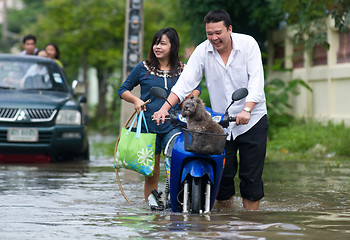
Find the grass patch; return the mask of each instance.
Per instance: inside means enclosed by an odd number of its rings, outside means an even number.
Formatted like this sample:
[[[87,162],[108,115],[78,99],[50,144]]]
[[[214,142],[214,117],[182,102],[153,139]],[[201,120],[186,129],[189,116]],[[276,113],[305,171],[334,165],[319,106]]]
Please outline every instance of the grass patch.
[[[113,142],[99,142],[91,143],[91,150],[92,154],[99,157],[100,156],[111,156],[111,158],[114,154],[115,145],[115,141]]]
[[[286,160],[298,158],[300,159],[321,158],[337,159],[342,158],[350,158],[350,128],[345,126],[344,124],[335,124],[331,122],[324,123],[312,121],[296,120],[287,126],[279,128],[274,131],[273,139],[267,142],[267,159],[276,159]]]
[[[114,152],[115,146],[118,136],[117,134],[110,135],[106,134],[101,134],[101,132],[93,131],[89,131],[89,135],[90,153],[95,156],[98,157],[102,156],[109,157],[114,156]]]

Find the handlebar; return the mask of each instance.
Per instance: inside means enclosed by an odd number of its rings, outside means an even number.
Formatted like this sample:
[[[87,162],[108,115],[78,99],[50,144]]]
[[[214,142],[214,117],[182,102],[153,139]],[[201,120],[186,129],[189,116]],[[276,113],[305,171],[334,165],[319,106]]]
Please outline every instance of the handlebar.
[[[165,116],[165,121],[170,121],[171,125],[176,126],[186,125],[186,119],[182,117],[181,112],[176,112],[178,113],[172,113],[168,115]],[[151,120],[154,121],[156,121],[153,116],[152,116]]]
[[[236,117],[229,117],[229,120],[227,121],[232,122],[236,121]]]
[[[214,113],[216,114],[212,114],[212,119],[223,127],[226,128],[229,126],[229,122],[234,122],[236,121],[236,117],[228,116],[228,113],[223,114],[219,113]],[[178,111],[165,116],[165,121],[170,121],[171,124],[175,126],[179,126],[187,124],[186,123],[186,118],[185,118],[180,114],[182,113]],[[156,121],[157,120],[153,118],[153,116],[152,115],[152,121]]]
[[[171,115],[166,115],[165,117],[165,121],[169,121],[171,117],[169,116]],[[152,116],[151,120],[154,121],[156,121],[156,119]]]
[[[248,95],[248,91],[247,88],[239,88],[232,93],[232,98],[231,96],[232,101],[226,109],[225,114],[214,112],[210,109],[210,111],[208,111],[211,115],[214,121],[218,123],[225,128],[229,127],[229,122],[231,122],[236,121],[236,117],[231,117],[228,115],[228,111],[231,105],[236,101],[240,100],[244,98]],[[167,101],[167,93],[165,89],[158,87],[152,87],[150,93],[153,96],[160,99]],[[171,121],[171,124],[173,124],[174,118],[177,122],[178,125],[180,123],[178,122],[186,123],[186,119],[180,114],[176,114],[175,117],[171,116],[175,114],[176,113],[172,112],[169,117],[170,118],[166,117],[166,120]],[[156,121],[153,118],[152,116],[152,121]],[[172,106],[171,106],[173,111],[174,110]],[[171,105],[169,102],[168,103]]]

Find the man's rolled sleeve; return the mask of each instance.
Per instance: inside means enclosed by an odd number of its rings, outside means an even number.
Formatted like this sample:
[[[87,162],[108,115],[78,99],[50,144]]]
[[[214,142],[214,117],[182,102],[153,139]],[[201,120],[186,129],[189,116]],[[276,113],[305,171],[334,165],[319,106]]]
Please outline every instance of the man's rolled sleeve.
[[[253,42],[252,47],[248,53],[248,67],[247,67],[249,78],[248,85],[248,89],[249,93],[246,99],[247,102],[256,102],[256,103],[260,102],[265,101],[264,84],[264,75],[262,63],[261,58],[261,53],[258,45],[256,41],[254,39]]]

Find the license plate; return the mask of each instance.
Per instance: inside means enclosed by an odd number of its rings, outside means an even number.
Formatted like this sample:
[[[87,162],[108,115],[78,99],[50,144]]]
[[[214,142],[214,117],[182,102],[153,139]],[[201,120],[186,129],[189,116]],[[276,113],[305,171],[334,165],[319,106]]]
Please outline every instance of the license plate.
[[[12,142],[37,142],[38,140],[39,134],[37,129],[35,128],[9,128],[7,134],[7,141]]]

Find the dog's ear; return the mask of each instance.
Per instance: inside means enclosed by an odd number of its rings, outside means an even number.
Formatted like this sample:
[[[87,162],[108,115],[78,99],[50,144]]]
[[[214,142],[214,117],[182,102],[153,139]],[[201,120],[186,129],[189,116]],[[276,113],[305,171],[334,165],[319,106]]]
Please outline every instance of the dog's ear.
[[[201,99],[200,98],[196,98],[195,101],[196,107],[196,111],[194,115],[195,116],[195,120],[197,121],[201,121],[203,118],[203,114],[205,114],[205,112],[203,108],[204,106]]]
[[[183,103],[182,110],[181,108],[181,113],[183,117],[186,117],[185,111],[184,110],[186,109],[187,101],[186,99]]]

